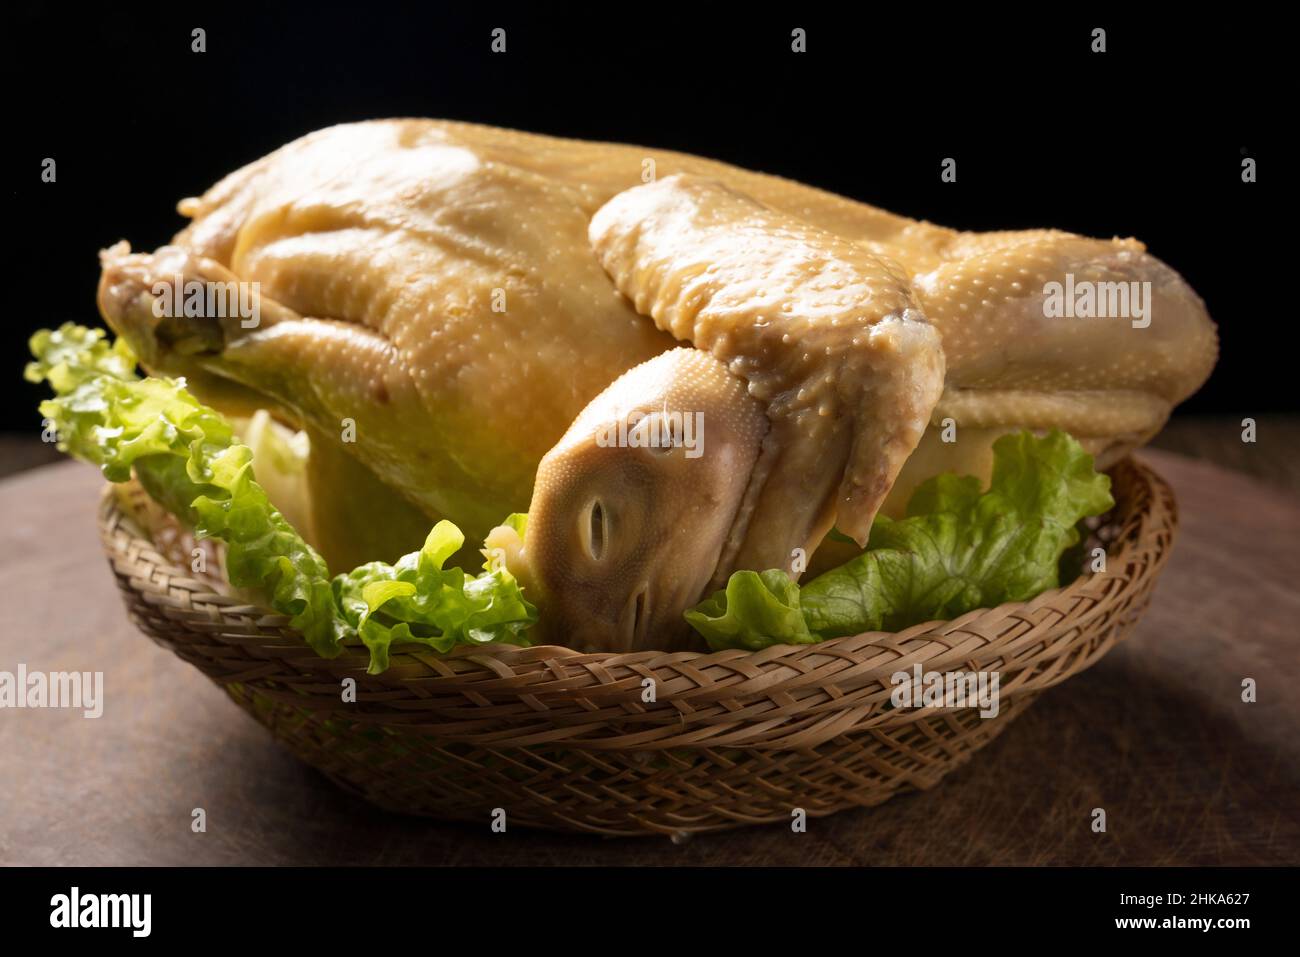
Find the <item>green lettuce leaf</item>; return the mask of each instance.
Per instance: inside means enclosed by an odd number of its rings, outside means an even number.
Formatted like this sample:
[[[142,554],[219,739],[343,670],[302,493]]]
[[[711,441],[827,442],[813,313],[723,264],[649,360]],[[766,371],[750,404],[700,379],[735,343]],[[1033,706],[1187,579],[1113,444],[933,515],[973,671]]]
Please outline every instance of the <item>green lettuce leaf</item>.
[[[109,481],[124,482],[133,474],[156,501],[193,527],[199,536],[217,538],[227,543],[226,568],[231,585],[252,591],[274,610],[288,616],[312,649],[326,658],[339,654],[343,642],[358,635],[371,652],[370,672],[386,669],[391,642],[409,640],[445,651],[456,644],[495,641],[527,644],[526,630],[537,618],[514,578],[502,570],[471,576],[457,569],[442,570],[442,562],[463,543],[463,535],[449,522],[438,523],[422,550],[402,558],[394,567],[375,562],[333,580],[323,559],[276,510],[254,477],[251,450],[236,439],[230,425],[216,411],[199,403],[180,380],[135,375],[135,358],[123,340],[108,344],[102,331],[67,323],[55,331],[41,330],[29,340],[34,359],[24,373],[30,382],[48,381],[56,397],[42,402],[39,410],[56,433],[60,449],[98,466]]]
[[[725,588],[684,613],[687,621],[706,638],[713,649],[734,648],[757,650],[775,643],[790,644],[810,643],[820,640],[810,633],[800,609],[800,589],[785,572],[773,569],[762,572],[738,571],[731,576]],[[773,640],[772,635],[782,636],[779,642]]]
[[[1061,554],[1081,540],[1077,525],[1084,517],[1102,514],[1113,506],[1108,477],[1095,471],[1091,458],[1070,435],[1055,430],[1040,439],[1025,431],[1001,437],[994,443],[994,467],[989,489],[981,492],[979,480],[945,473],[918,486],[902,519],[876,518],[867,548],[860,556],[798,588],[784,571],[736,572],[723,590],[687,613],[687,619],[715,649],[733,647],[756,649],[772,644],[803,643],[876,630],[896,631],[924,621],[954,618],[973,609],[1028,599],[1058,585]]]
[[[464,536],[453,523],[443,520],[433,528],[421,550],[405,556],[392,566],[382,562],[371,562],[335,579],[336,596],[345,616],[370,651],[372,672],[388,668],[390,646],[395,642],[414,642],[444,653],[458,644],[477,644],[499,641],[526,645],[525,631],[537,620],[536,608],[524,601],[521,590],[508,570],[501,566],[474,577],[456,568],[443,569],[444,562],[464,544]]]

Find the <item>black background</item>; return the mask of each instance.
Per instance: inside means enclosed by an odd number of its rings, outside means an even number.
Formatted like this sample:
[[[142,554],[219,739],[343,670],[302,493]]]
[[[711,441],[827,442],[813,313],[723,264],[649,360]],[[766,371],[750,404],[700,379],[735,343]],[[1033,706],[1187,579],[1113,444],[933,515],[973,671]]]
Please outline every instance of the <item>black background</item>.
[[[243,951],[287,944],[304,953],[332,953],[344,948],[370,953],[393,947],[393,924],[405,920],[407,935],[432,948],[466,936],[528,955],[546,952],[562,941],[581,954],[622,948],[654,952],[771,952],[775,941],[808,941],[820,951],[828,941],[940,953],[988,950],[985,940],[1046,942],[1053,953],[1064,939],[1073,944],[1160,941],[1184,951],[1195,940],[1232,954],[1251,940],[1276,939],[1293,927],[1294,869],[1092,868],[893,868],[883,869],[799,868],[474,868],[247,868],[234,879],[227,870],[212,868],[0,868],[0,912],[7,946],[44,951],[61,942],[65,948],[191,947],[197,937],[207,946]],[[54,894],[69,895],[72,885],[82,894],[151,893],[152,933],[138,940],[126,929],[52,929],[49,922]],[[1179,930],[1116,928],[1116,918],[1247,918],[1250,928]],[[1120,903],[1121,896],[1171,893],[1225,895],[1245,903],[1150,907]]]
[[[584,8],[428,3],[408,8],[240,5],[240,10],[117,5],[94,13],[50,4],[10,8],[4,69],[12,137],[5,152],[9,190],[7,286],[0,429],[37,429],[40,389],[18,381],[30,331],[66,320],[95,321],[96,250],[124,237],[137,249],[158,246],[182,225],[175,201],[199,193],[224,174],[313,129],[348,120],[405,115],[462,119],[567,136],[623,141],[683,150],[795,178],[918,218],[966,229],[1056,227],[1098,236],[1135,235],[1189,279],[1219,323],[1223,354],[1213,380],[1182,410],[1250,415],[1296,408],[1283,337],[1293,323],[1289,302],[1275,294],[1292,282],[1267,234],[1282,209],[1285,171],[1266,149],[1282,109],[1276,78],[1290,64],[1275,51],[1284,34],[1254,9],[1176,7],[1159,16],[1093,6],[1077,15],[979,5],[980,14],[929,7],[675,6],[609,2]],[[1241,158],[1257,158],[1261,182],[1241,183]],[[1090,53],[1091,29],[1107,29],[1107,53]],[[940,182],[942,158],[957,159],[957,183]],[[790,32],[807,29],[808,53],[791,53]],[[491,29],[507,30],[507,53],[490,52]],[[192,28],[206,29],[207,53],[190,52]],[[44,157],[57,160],[57,182],[40,182]]]

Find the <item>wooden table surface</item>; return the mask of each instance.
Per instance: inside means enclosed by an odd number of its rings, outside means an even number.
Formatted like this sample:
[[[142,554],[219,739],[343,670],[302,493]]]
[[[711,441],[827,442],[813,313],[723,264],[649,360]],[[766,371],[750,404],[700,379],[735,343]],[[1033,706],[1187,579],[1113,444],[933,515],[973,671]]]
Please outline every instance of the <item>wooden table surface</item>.
[[[697,837],[681,846],[664,839],[604,839],[448,824],[385,814],[340,791],[289,755],[203,676],[138,633],[127,621],[98,544],[94,513],[100,477],[75,462],[44,466],[0,482],[0,671],[104,671],[106,704],[99,720],[60,710],[0,710],[0,864],[180,865],[193,864],[713,864],[1295,864],[1300,861],[1300,500],[1280,482],[1268,484],[1208,463],[1160,452],[1144,456],[1172,482],[1180,501],[1181,533],[1150,610],[1130,638],[1091,669],[1046,694],[991,745],[932,791],[899,796],[882,806],[811,821],[805,835],[779,825]],[[1242,703],[1241,682],[1248,676],[1258,683],[1258,703]],[[1091,811],[1107,810],[1107,833],[1091,832]],[[206,810],[207,832],[191,831],[191,812]]]

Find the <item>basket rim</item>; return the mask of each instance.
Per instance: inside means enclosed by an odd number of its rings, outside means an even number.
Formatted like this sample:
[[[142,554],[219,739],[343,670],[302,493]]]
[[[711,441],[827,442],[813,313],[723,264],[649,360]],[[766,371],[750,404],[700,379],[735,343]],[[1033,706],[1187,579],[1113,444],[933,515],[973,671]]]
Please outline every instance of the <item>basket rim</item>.
[[[972,610],[955,619],[926,621],[897,632],[867,632],[809,644],[773,645],[760,650],[583,652],[561,645],[518,646],[498,643],[459,647],[442,654],[417,644],[393,644],[389,669],[368,679],[387,679],[385,683],[451,677],[468,670],[501,670],[514,681],[527,672],[555,676],[555,664],[575,666],[582,672],[608,671],[601,684],[609,684],[616,673],[674,668],[701,671],[716,666],[758,674],[788,664],[797,675],[845,660],[860,666],[871,650],[890,659],[881,666],[895,670],[901,665],[972,661],[979,642],[971,633],[987,632],[988,618],[1031,620],[1070,604],[1063,617],[1072,617],[1077,610],[1084,621],[1108,583],[1133,584],[1127,573],[1128,557],[1155,532],[1171,536],[1177,524],[1176,505],[1170,486],[1148,465],[1128,456],[1110,470],[1127,473],[1132,485],[1128,495],[1117,498],[1113,524],[1120,526],[1118,551],[1108,552],[1106,572],[1082,575],[1068,584],[1044,592],[1028,600]],[[215,627],[201,628],[208,642],[245,644],[250,636],[306,673],[335,674],[365,672],[370,657],[359,641],[345,645],[338,657],[324,658],[313,652],[284,616],[212,587],[158,552],[150,534],[123,504],[122,495],[144,494],[133,479],[119,485],[106,483],[100,498],[100,526],[106,552],[111,559],[123,550],[113,533],[125,532],[136,554],[160,574],[132,575],[122,585],[144,596],[159,589],[158,580],[189,590],[193,604],[205,608]],[[1169,553],[1165,547],[1154,562],[1144,566],[1139,577],[1155,576]],[[954,644],[949,636],[961,632],[968,639]]]

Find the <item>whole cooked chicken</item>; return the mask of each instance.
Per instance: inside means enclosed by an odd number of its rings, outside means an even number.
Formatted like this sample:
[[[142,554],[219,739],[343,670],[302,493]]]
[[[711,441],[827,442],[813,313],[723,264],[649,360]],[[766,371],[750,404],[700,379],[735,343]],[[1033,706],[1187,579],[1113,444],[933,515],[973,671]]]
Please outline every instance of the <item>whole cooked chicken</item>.
[[[1132,239],[1096,240],[1053,230],[967,234],[892,214],[803,185],[696,157],[630,146],[586,143],[453,122],[399,119],[338,126],[311,134],[232,174],[201,196],[179,204],[191,224],[155,253],[133,253],[124,242],[104,252],[99,307],[153,373],[185,376],[200,398],[232,414],[263,408],[311,436],[311,538],[336,568],[416,548],[434,519],[448,518],[501,550],[565,645],[610,650],[673,646],[683,636],[682,611],[738,568],[790,567],[792,553],[813,554],[833,528],[863,546],[878,510],[895,511],[918,482],[944,470],[987,476],[993,439],[1011,430],[1064,428],[1107,466],[1149,439],[1210,373],[1218,338],[1201,300],[1179,276]],[[251,287],[253,314],[191,319],[158,307],[167,284],[194,283]],[[1074,288],[1126,305],[1123,317],[1075,307]],[[512,510],[529,512],[527,538],[493,526]]]

